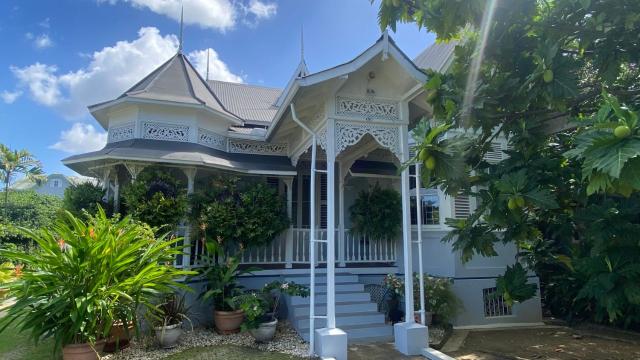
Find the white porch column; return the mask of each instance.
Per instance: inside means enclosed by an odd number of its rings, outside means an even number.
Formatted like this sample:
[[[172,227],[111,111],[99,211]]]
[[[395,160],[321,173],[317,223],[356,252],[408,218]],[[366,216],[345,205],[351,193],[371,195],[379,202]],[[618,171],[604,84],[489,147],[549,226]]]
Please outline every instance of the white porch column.
[[[335,244],[336,223],[335,208],[335,156],[335,145],[334,124],[335,120],[329,119],[327,125],[327,147],[326,151],[327,163],[327,219],[327,308],[327,328],[335,328],[335,257],[336,259]]]
[[[345,219],[344,196],[344,183],[345,177],[344,170],[341,163],[339,174],[338,197],[338,209],[339,207],[338,216],[338,262],[340,267],[346,267],[345,252]]]
[[[293,182],[293,178],[284,178],[283,181],[286,185],[287,203],[287,214],[291,222],[291,223],[286,233],[285,252],[285,268],[292,268],[293,260],[293,222],[292,215],[293,187],[292,189]]]
[[[335,119],[328,118],[327,123],[326,141],[327,183],[327,265],[326,271],[327,275],[327,303],[326,328],[316,330],[316,354],[322,358],[334,358],[337,360],[347,360],[347,334],[343,331],[336,328],[335,307],[335,261],[336,257],[335,246],[336,223],[335,204],[335,160],[336,156],[335,135]]]
[[[185,222],[185,232],[183,240],[183,245],[184,245],[182,265],[185,268],[189,268],[191,265],[191,225],[188,219]],[[187,178],[187,195],[192,195],[194,192],[195,181],[195,177],[197,172],[197,168],[183,168],[183,172],[184,172]],[[187,211],[190,212],[190,206]]]
[[[115,172],[114,183],[114,209],[114,213],[119,213],[120,205],[120,189],[119,178],[117,168]]]
[[[395,346],[398,351],[406,355],[420,355],[422,350],[426,348],[428,343],[428,337],[427,328],[420,324],[415,323],[414,316],[413,291],[412,241],[411,236],[410,209],[410,203],[409,168],[407,167],[401,172],[401,185],[403,237],[404,269],[405,293],[405,322],[394,324],[394,330]],[[399,126],[400,134],[401,156],[400,161],[405,164],[409,157],[408,132],[407,124]]]

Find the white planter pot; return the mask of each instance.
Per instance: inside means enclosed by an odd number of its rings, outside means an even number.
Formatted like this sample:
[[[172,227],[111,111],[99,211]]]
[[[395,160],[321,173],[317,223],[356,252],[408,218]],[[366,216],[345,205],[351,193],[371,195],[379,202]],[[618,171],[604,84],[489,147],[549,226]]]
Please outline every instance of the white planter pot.
[[[175,325],[155,327],[154,329],[158,340],[162,348],[166,349],[175,347],[180,336],[182,332],[181,324],[175,324]]]
[[[250,334],[254,337],[257,342],[266,342],[270,341],[274,338],[275,334],[276,328],[278,321],[276,318],[274,321],[269,322],[260,324],[258,328],[250,330]]]

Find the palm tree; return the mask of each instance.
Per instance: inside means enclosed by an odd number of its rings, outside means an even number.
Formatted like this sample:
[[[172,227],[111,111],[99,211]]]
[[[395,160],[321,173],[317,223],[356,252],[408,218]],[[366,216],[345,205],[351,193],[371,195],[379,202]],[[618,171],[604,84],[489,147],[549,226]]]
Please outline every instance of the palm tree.
[[[15,175],[22,174],[28,179],[34,181],[39,184],[44,180],[44,176],[41,163],[33,157],[33,155],[28,151],[24,149],[20,150],[12,150],[3,144],[0,144],[0,181],[2,181],[4,185],[4,212],[5,218],[7,218],[8,212],[8,199],[9,187]]]

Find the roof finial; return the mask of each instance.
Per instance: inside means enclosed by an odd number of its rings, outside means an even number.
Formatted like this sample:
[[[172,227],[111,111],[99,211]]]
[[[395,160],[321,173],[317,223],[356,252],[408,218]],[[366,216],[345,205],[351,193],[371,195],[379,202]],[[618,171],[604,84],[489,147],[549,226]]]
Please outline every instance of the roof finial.
[[[181,53],[183,48],[183,27],[184,23],[183,19],[184,11],[184,7],[185,6],[181,5],[181,13],[180,24],[179,41],[179,45],[178,52]]]
[[[300,42],[301,62],[304,62],[304,29],[302,24],[301,23],[300,34]]]
[[[210,48],[207,48],[207,61],[206,72],[206,76],[205,80],[208,81],[209,79],[209,60]]]

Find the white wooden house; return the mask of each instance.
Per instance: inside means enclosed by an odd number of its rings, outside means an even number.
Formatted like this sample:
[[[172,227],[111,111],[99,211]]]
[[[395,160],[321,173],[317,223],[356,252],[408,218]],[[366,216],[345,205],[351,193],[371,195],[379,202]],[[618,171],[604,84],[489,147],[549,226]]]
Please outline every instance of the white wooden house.
[[[345,358],[347,340],[393,337],[400,352],[418,355],[426,345],[426,328],[416,324],[410,315],[405,323],[388,326],[364,289],[364,284],[379,283],[385,274],[394,273],[409,276],[420,269],[433,275],[454,278],[456,292],[464,307],[453,325],[463,327],[532,324],[542,321],[539,297],[509,308],[495,296],[495,277],[515,261],[516,248],[508,246],[499,249],[499,257],[476,258],[464,265],[450,244],[439,241],[448,230],[444,218],[468,216],[474,207],[474,200],[466,197],[450,198],[438,189],[423,189],[408,170],[398,173],[398,165],[409,159],[409,130],[431,110],[423,97],[424,69],[446,70],[453,56],[454,44],[437,44],[428,48],[413,61],[402,52],[386,32],[371,46],[351,61],[311,74],[302,58],[285,89],[204,80],[181,51],[116,99],[91,106],[89,111],[108,132],[108,144],[101,150],[66,158],[63,163],[80,174],[100,177],[110,188],[117,204],[120,186],[134,179],[144,167],[153,164],[182,169],[190,194],[215,173],[262,177],[278,187],[286,199],[293,226],[267,247],[246,253],[243,262],[262,266],[266,269],[242,280],[248,286],[259,286],[279,276],[315,284],[314,298],[290,300],[288,312],[291,321],[304,337],[313,341],[317,354]],[[396,189],[402,193],[403,230],[401,238],[388,240],[364,239],[351,234],[348,210],[359,191],[375,183]],[[187,255],[177,261],[177,266],[190,266],[202,248],[194,240]],[[500,161],[506,144],[498,142],[490,156],[491,161]],[[408,296],[405,306],[409,314],[413,312],[412,296]],[[412,281],[406,281],[406,294],[412,294]],[[188,228],[185,241],[191,241]]]

